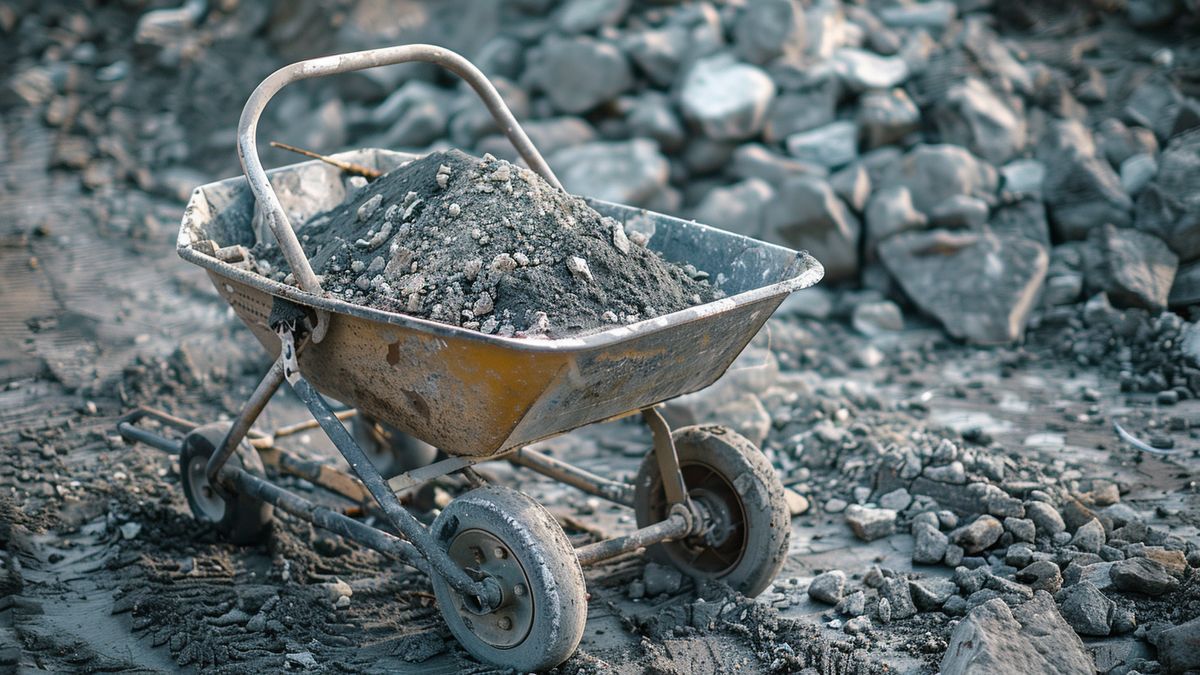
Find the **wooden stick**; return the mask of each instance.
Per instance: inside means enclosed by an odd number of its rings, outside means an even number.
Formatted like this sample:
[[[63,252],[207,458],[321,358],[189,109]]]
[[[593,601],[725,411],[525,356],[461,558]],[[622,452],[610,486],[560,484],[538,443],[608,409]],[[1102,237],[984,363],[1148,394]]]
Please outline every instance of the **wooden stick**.
[[[362,176],[370,180],[380,177],[383,172],[355,163],[348,162],[276,141],[271,141],[270,146],[289,151],[322,161],[338,168],[347,173]]]

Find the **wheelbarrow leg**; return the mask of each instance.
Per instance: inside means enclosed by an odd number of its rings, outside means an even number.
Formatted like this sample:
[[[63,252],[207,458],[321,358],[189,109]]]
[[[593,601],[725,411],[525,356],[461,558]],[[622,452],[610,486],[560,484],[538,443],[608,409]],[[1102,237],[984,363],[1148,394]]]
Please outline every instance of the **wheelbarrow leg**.
[[[249,431],[283,381],[284,377],[284,356],[282,352],[279,358],[260,382],[229,430],[217,451],[212,455],[206,467],[207,478],[211,485],[219,485],[218,477],[222,468]]]
[[[476,597],[483,608],[493,608],[501,601],[499,588],[493,580],[488,579],[481,583],[473,580],[451,560],[444,548],[433,536],[400,502],[385,480],[318,392],[300,373],[292,328],[286,324],[280,324],[276,329],[282,343],[280,358],[281,375],[305,404],[323,430],[337,448],[393,526],[422,553],[434,572],[442,576],[453,589],[463,595]]]

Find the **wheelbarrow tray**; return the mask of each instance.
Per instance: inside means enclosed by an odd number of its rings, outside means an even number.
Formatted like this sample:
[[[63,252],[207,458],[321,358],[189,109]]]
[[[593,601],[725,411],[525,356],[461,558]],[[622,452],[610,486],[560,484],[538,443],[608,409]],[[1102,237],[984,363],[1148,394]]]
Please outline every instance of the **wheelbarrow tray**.
[[[452,455],[486,457],[595,422],[615,418],[708,386],[721,376],[789,293],[816,284],[824,268],[808,254],[673,217],[588,198],[594,209],[623,223],[635,217],[648,218],[656,230],[647,245],[667,260],[706,270],[727,297],[665,315],[580,336],[555,339],[504,338],[429,320],[353,304],[333,297],[319,297],[257,274],[214,253],[214,249],[256,244],[254,221],[255,201],[244,176],[199,186],[188,203],[177,242],[179,256],[204,268],[219,293],[270,354],[277,357],[281,343],[268,324],[274,296],[329,314],[329,326],[322,340],[308,344],[299,357],[300,370],[319,392],[354,406]],[[304,190],[304,185],[343,179],[340,169],[313,160],[267,172],[288,215],[304,216],[335,207],[343,197],[334,190]],[[336,155],[340,159],[387,171],[418,156],[379,149],[365,149]]]

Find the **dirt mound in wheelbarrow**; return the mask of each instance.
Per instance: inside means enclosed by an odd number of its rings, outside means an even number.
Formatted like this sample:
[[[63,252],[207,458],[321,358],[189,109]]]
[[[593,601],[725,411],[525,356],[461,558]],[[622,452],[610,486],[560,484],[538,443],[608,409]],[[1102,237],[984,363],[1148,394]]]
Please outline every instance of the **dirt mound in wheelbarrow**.
[[[432,154],[396,169],[365,186],[339,207],[315,217],[296,230],[326,291],[357,304],[393,311],[500,335],[561,337],[595,331],[616,324],[631,323],[715,299],[721,294],[704,280],[708,275],[667,262],[648,249],[636,232],[627,236],[622,224],[595,211],[581,199],[554,188],[534,172],[489,156],[479,159],[456,150]],[[255,250],[260,272],[277,275],[287,267],[273,241]]]

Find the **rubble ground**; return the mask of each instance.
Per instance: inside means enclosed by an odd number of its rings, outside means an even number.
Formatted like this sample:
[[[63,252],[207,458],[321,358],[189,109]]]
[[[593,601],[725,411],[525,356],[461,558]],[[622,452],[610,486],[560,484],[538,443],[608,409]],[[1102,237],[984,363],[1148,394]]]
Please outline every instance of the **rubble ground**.
[[[717,385],[663,405],[671,424],[728,424],[764,449],[787,489],[793,536],[784,570],[763,595],[749,600],[633,553],[587,571],[590,615],[581,647],[559,672],[1172,673],[1200,670],[1200,499],[1200,190],[1200,98],[1195,1],[1048,2],[771,0],[658,3],[452,0],[397,6],[371,2],[76,3],[20,0],[0,4],[0,469],[0,669],[55,671],[487,672],[450,638],[424,576],[281,514],[261,547],[232,547],[188,514],[175,457],[119,439],[115,420],[140,404],[206,423],[235,416],[268,363],[201,271],[174,255],[176,228],[192,188],[238,172],[234,130],[245,98],[277,66],[303,58],[409,41],[441,44],[467,55],[490,77],[569,192],[675,215],[810,252],[826,266],[826,281],[789,298]],[[448,76],[415,64],[289,86],[265,113],[258,135],[328,154],[349,146],[473,154],[520,186],[520,161],[474,94]],[[548,330],[590,330],[650,313],[639,290],[586,298],[578,327],[545,306],[511,306],[485,286],[427,288],[414,313],[459,308],[516,334],[545,311]],[[348,180],[356,232],[328,280],[342,292],[377,291],[370,252],[391,207],[431,218],[431,192],[404,188],[375,199]],[[634,528],[632,513],[507,465],[484,465],[486,478],[514,485],[549,507],[577,545]],[[539,449],[607,477],[630,478],[652,442],[645,428],[628,420],[596,425],[539,444]],[[599,222],[602,240],[555,268],[547,288],[577,288],[603,272],[596,253],[624,253]],[[282,391],[261,420],[266,429],[307,419],[306,408]],[[327,440],[314,430],[284,443],[302,457],[338,463]],[[414,506],[427,520],[462,488],[447,480],[420,494]],[[489,235],[479,270],[521,264],[507,240]],[[428,165],[453,190],[470,174],[448,158]],[[706,286],[667,267],[684,303]],[[266,164],[293,163],[296,157],[265,148]],[[282,484],[335,505],[296,480]],[[287,271],[264,250],[273,276]]]

